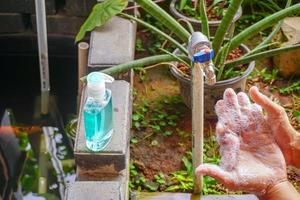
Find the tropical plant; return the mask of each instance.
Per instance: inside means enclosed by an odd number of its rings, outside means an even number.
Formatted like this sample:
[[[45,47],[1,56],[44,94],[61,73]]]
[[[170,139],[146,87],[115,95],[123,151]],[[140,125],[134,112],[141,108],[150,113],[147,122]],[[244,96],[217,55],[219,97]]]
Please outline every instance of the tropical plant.
[[[215,65],[219,80],[221,79],[223,73],[234,68],[239,65],[248,63],[254,60],[273,56],[280,53],[294,50],[300,48],[300,44],[296,45],[280,47],[273,49],[269,49],[271,40],[280,28],[281,20],[289,16],[299,14],[300,10],[300,3],[291,6],[291,0],[287,1],[285,9],[280,10],[250,26],[228,40],[224,37],[235,15],[243,0],[232,0],[215,34],[214,38],[210,37],[206,12],[205,0],[200,0],[199,2],[201,17],[202,32],[210,39],[216,56],[213,61]],[[104,24],[108,19],[118,14],[123,17],[133,20],[151,30],[167,40],[179,49],[182,54],[178,56],[166,51],[166,54],[152,56],[136,60],[103,70],[102,72],[109,74],[114,74],[123,72],[133,68],[143,67],[163,62],[177,61],[190,63],[187,50],[183,43],[187,43],[191,33],[165,11],[151,0],[136,0],[135,2],[148,13],[163,24],[167,28],[177,36],[177,40],[148,23],[128,14],[122,13],[127,4],[127,0],[108,0],[103,3],[96,4],[90,15],[82,26],[76,38],[76,42],[80,40],[84,37],[85,33],[100,25]],[[269,36],[265,39],[255,48],[248,53],[234,60],[226,61],[228,54],[233,50],[240,46],[246,40],[264,30],[273,26],[274,24],[278,24]]]

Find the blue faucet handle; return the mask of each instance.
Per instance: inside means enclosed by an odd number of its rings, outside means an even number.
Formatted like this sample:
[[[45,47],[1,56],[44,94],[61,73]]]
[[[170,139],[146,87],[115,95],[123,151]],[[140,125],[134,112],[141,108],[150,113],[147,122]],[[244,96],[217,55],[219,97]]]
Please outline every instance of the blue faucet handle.
[[[204,50],[202,50],[199,52],[193,55],[192,62],[197,63],[204,63],[209,61],[213,59],[214,55],[214,53],[213,49],[209,49],[211,50],[208,52]]]

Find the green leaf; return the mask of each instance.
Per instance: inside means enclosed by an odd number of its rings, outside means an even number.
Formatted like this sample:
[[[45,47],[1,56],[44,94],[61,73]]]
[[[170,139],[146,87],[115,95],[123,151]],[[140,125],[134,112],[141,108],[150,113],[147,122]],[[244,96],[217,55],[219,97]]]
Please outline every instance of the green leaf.
[[[175,191],[180,189],[180,186],[178,185],[174,185],[170,186],[164,191],[168,192]]]
[[[190,38],[190,33],[178,22],[164,10],[154,2],[151,0],[135,0],[135,2],[141,6],[146,12],[153,16],[156,20],[160,21],[163,25],[173,32],[184,42],[188,42],[189,36]]]
[[[186,5],[187,4],[187,0],[180,0],[179,10],[182,11]]]
[[[166,131],[162,134],[165,136],[171,136],[172,135],[172,131]]]
[[[283,20],[279,21],[279,22],[273,30],[269,35],[269,36],[264,39],[259,45],[255,47],[252,51],[254,51],[265,45],[269,44],[272,40],[273,37],[277,34],[281,27],[283,23]],[[285,8],[287,8],[291,5],[292,1],[293,0],[287,0],[287,2]]]
[[[219,50],[221,47],[228,29],[230,25],[231,25],[235,15],[237,12],[243,1],[244,0],[233,0],[230,4],[225,15],[222,20],[216,32],[215,37],[212,44],[215,54],[216,55],[218,55]]]
[[[242,64],[248,63],[254,60],[270,57],[284,52],[288,52],[293,50],[300,49],[300,44],[296,44],[298,45],[293,45],[279,48],[266,51],[258,53],[244,57],[244,56],[236,60],[229,62],[225,64],[225,67],[233,67]]]
[[[141,119],[142,118],[140,114],[133,114],[132,119],[135,121],[137,121]]]
[[[294,111],[293,114],[295,117],[299,125],[300,123],[300,111]]]
[[[154,26],[148,23],[133,16],[125,14],[126,13],[120,13],[120,15],[126,18],[131,19],[135,21],[145,27],[153,31],[160,36],[164,38],[172,43],[178,48],[179,48],[181,52],[187,55],[188,54],[187,49],[183,46],[176,40],[174,39],[169,35],[160,30]],[[160,43],[159,48],[161,45]]]
[[[260,31],[264,30],[269,27],[286,17],[291,16],[295,14],[299,14],[300,10],[300,3],[298,3],[292,6],[281,10],[271,15],[266,17],[258,22],[247,28],[237,35],[231,39],[230,51],[236,48],[237,47],[244,41],[259,33]]]
[[[209,29],[208,19],[206,11],[206,1],[204,0],[200,0],[200,9],[199,7],[200,12],[201,24],[201,29],[204,35],[205,35],[209,38],[210,38],[210,34]]]
[[[127,6],[128,2],[127,0],[107,0],[102,3],[99,3],[94,6],[92,11],[89,16],[81,27],[76,37],[76,42],[80,41],[85,35],[87,31],[91,31],[92,30],[96,27],[102,26],[104,24],[110,19],[114,16],[120,13]]]
[[[134,144],[138,143],[138,139],[137,138],[133,138],[130,140],[132,144]]]
[[[106,69],[101,71],[101,72],[112,75],[112,74],[116,74],[124,72],[129,70],[132,69],[140,67],[144,67],[162,62],[177,61],[177,59],[170,55],[166,54],[162,55],[160,55],[152,56],[140,59],[135,60],[125,63],[117,65],[113,67],[110,67]],[[189,62],[189,58],[186,56],[178,56],[179,58],[184,60],[187,62]],[[86,81],[86,75],[84,78],[83,76],[80,80],[84,82]]]
[[[193,168],[192,164],[188,159],[188,158],[184,156],[182,159],[183,162],[187,170],[189,176],[192,177],[193,175]]]

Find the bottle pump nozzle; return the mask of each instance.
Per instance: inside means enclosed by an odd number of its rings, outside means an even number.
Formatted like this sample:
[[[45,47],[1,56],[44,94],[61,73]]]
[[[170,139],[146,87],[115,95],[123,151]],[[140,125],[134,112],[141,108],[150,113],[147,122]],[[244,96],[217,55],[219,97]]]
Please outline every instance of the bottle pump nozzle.
[[[91,72],[87,77],[87,86],[88,96],[96,99],[101,102],[103,102],[105,98],[105,92],[106,90],[105,83],[110,83],[114,81],[114,78],[104,73],[100,72]]]

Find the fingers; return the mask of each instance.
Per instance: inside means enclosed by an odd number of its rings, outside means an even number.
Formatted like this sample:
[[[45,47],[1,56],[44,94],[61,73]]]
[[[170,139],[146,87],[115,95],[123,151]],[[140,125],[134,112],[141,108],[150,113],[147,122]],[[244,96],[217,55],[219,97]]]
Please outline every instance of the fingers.
[[[234,90],[230,88],[227,88],[224,93],[223,98],[226,108],[227,108],[234,111],[239,112],[239,106],[237,96]]]
[[[259,92],[258,88],[254,86],[250,88],[249,93],[251,97],[252,100],[259,105],[264,109],[268,112],[266,113],[272,114],[281,113],[283,110],[283,108],[277,104],[275,103],[266,96]]]
[[[216,129],[217,136],[217,140],[220,145],[221,162],[221,166],[228,171],[232,171],[235,167],[237,163],[237,159],[239,150],[240,142],[238,136],[234,133],[227,130],[225,133],[225,129],[219,124]]]
[[[203,164],[199,166],[198,166],[195,171],[197,175],[203,174],[201,175],[207,175],[212,177],[216,179],[220,182],[224,184],[227,187],[231,188],[234,184],[234,179],[229,172],[227,172],[218,166],[217,165],[209,164]]]
[[[242,107],[246,107],[251,105],[251,103],[249,97],[243,92],[239,92],[237,95],[238,100],[238,104]]]

